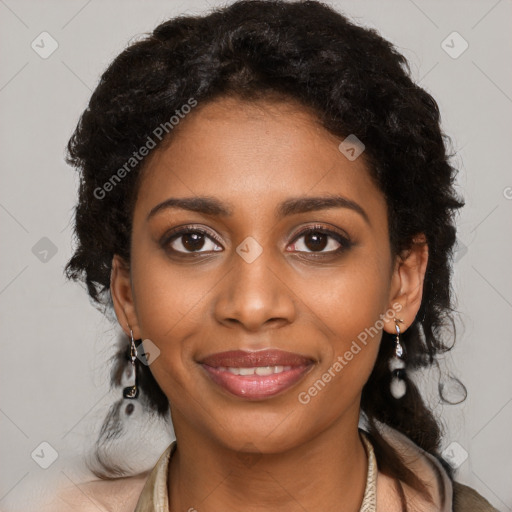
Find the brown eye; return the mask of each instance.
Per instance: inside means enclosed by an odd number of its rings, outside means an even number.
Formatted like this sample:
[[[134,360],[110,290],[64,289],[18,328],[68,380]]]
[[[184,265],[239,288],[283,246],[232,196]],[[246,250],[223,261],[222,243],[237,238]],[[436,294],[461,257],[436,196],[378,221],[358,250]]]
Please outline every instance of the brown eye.
[[[220,246],[216,244],[212,236],[201,230],[195,229],[185,229],[173,233],[169,236],[166,237],[162,245],[174,252],[184,254],[209,252],[223,250]]]
[[[309,229],[306,231],[301,233],[295,240],[293,244],[295,250],[299,252],[314,253],[318,252],[329,253],[335,253],[340,251],[349,246],[349,241],[345,239],[337,233],[315,229]]]
[[[189,233],[191,234],[182,235],[182,244],[187,250],[192,251],[197,251],[201,249],[204,245],[205,241],[205,235],[197,233]]]
[[[305,242],[305,246],[312,251],[322,251],[327,245],[329,237],[326,234],[317,232],[312,232],[304,236]]]

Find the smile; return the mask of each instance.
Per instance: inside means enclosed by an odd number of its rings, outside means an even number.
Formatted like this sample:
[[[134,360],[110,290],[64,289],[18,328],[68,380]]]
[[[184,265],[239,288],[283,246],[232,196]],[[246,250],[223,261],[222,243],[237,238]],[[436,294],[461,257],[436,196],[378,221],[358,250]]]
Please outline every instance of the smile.
[[[257,352],[231,351],[211,355],[203,359],[200,363],[210,381],[232,395],[250,400],[259,400],[269,398],[288,390],[302,379],[311,369],[315,365],[313,360],[298,354],[276,350],[262,350]]]
[[[239,375],[246,376],[253,375],[266,376],[279,373],[290,370],[292,366],[263,366],[246,368],[234,367],[221,367],[223,366],[217,368],[218,370],[223,371],[228,371],[235,375]]]

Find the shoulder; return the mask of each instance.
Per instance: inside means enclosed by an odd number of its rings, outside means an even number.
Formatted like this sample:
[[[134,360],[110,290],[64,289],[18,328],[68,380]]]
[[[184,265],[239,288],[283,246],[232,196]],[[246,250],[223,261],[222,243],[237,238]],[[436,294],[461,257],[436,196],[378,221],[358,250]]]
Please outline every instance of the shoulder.
[[[406,468],[429,489],[430,499],[413,487],[404,481],[382,475],[382,489],[388,497],[393,495],[395,503],[393,510],[402,510],[400,493],[413,510],[447,512],[452,510],[452,499],[453,489],[452,482],[448,474],[436,458],[422,449],[402,433],[386,425],[382,425],[379,429],[380,433],[386,442],[396,451]]]
[[[74,512],[133,512],[150,472],[146,472],[139,475],[111,480],[95,480],[78,484],[73,484],[59,489],[54,495],[51,502],[40,508],[40,512]]]
[[[472,488],[458,482],[452,481],[449,476],[436,458],[423,450],[404,435],[395,430],[385,426],[381,433],[386,439],[400,454],[407,467],[426,483],[432,492],[435,504],[435,510],[450,510],[454,512],[498,512],[485,498]],[[407,500],[418,505],[414,510],[431,510],[428,504],[423,502],[414,490],[405,485],[404,489]],[[382,488],[387,488],[387,495],[392,496],[393,480],[382,475]],[[396,500],[395,509],[399,511],[398,500]],[[388,510],[395,510],[391,506]]]
[[[60,487],[53,494],[51,502],[38,507],[38,512],[97,512],[131,512],[135,511],[144,492],[151,495],[157,475],[166,480],[167,462],[177,442],[173,441],[161,455],[157,463],[152,469],[130,477],[120,478],[109,480],[103,480],[97,479],[80,483],[70,483]]]
[[[457,482],[453,482],[453,511],[456,512],[470,511],[475,512],[497,512],[497,510],[482,496],[472,488]]]

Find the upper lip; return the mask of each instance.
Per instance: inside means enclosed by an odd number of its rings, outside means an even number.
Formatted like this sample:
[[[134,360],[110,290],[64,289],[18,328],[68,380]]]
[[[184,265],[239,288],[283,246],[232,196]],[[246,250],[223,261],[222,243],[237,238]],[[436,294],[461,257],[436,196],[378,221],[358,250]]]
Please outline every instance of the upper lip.
[[[204,358],[199,362],[214,367],[236,367],[247,368],[263,366],[300,366],[312,363],[313,359],[298,354],[276,349],[267,349],[250,352],[239,350],[228,351],[212,354]]]

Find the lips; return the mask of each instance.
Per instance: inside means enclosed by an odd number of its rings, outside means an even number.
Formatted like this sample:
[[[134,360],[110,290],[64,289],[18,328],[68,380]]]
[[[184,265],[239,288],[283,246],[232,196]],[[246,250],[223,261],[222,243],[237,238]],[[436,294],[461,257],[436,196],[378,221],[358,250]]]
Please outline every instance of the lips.
[[[274,349],[269,350],[250,352],[238,350],[213,354],[202,359],[201,363],[215,368],[222,367],[239,367],[248,368],[270,366],[296,366],[307,365],[313,362],[313,360],[298,354]]]
[[[280,394],[294,386],[298,382],[310,371],[315,361],[299,354],[273,349],[256,352],[230,351],[214,354],[206,357],[201,361],[201,365],[210,379],[214,383],[232,395],[250,400],[261,400]]]

